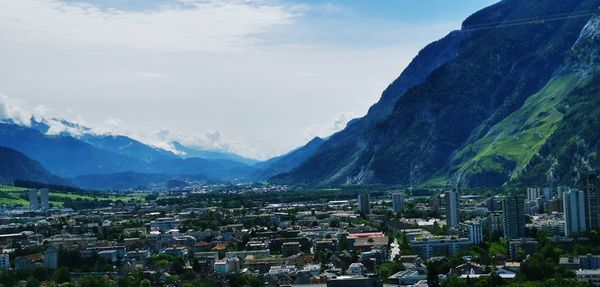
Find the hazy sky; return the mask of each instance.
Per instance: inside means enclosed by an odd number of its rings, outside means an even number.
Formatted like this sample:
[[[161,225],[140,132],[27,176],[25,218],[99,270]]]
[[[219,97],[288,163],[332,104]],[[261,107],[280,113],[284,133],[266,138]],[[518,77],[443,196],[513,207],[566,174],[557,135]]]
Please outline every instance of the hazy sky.
[[[237,152],[243,155],[261,159],[283,153],[317,136],[326,136],[342,128],[351,118],[363,115],[422,47],[459,27],[462,20],[472,13],[497,1],[487,0],[294,1],[244,0],[237,1],[185,0],[97,0],[75,1],[39,0],[7,0],[0,2],[0,91],[0,114],[20,115],[41,114],[47,117],[63,117],[89,126],[100,132],[121,133],[160,146],[173,139],[200,146]]]

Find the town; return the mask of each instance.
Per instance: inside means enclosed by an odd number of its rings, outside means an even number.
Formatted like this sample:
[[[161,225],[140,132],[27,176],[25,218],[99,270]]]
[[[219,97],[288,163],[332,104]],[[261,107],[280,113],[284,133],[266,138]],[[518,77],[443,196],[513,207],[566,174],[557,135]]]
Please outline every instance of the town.
[[[107,205],[98,199],[70,207],[53,205],[54,192],[45,189],[25,189],[21,195],[27,199],[28,207],[4,206],[1,227],[0,283],[4,286],[358,286],[473,286],[501,286],[516,282],[553,280],[554,286],[600,286],[600,248],[598,230],[600,219],[600,182],[597,175],[587,175],[578,187],[532,187],[502,192],[463,192],[451,189],[332,189],[304,191],[285,186],[258,187],[238,186],[214,188],[204,187],[199,191],[148,193],[126,200],[116,200]]]

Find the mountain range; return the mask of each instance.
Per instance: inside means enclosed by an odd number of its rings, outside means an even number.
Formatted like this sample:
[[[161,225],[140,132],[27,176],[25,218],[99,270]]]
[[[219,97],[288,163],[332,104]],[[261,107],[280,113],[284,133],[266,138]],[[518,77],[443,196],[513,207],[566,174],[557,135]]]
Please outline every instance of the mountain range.
[[[32,119],[29,125],[15,123],[9,120],[0,123],[0,146],[18,153],[20,157],[13,156],[9,158],[21,160],[4,161],[6,167],[0,170],[0,178],[9,183],[16,180],[41,182],[55,184],[67,184],[90,189],[125,189],[141,187],[156,184],[164,184],[172,180],[201,182],[220,181],[246,182],[267,179],[273,175],[291,170],[314,150],[312,144],[268,161],[260,162],[231,153],[220,151],[207,150],[175,142],[171,142],[172,150],[167,150],[155,147],[123,135],[97,134],[90,129],[62,119]],[[52,126],[61,126],[61,132],[51,132]],[[9,170],[12,165],[16,170]]]
[[[598,16],[599,0],[546,1],[528,0],[505,0],[473,14],[463,22],[462,28],[423,49],[398,78],[384,91],[380,101],[371,108],[365,117],[350,122],[346,128],[330,137],[313,155],[292,171],[275,177],[277,182],[323,185],[358,184],[429,185],[449,185],[463,187],[494,187],[509,183],[520,184],[574,184],[582,172],[600,167],[597,151],[600,136],[598,127],[598,55],[600,51]]]
[[[464,20],[461,28],[426,46],[383,92],[379,101],[372,106],[364,117],[350,121],[344,129],[324,139],[316,138],[284,155],[260,162],[227,152],[203,149],[172,141],[170,150],[161,149],[122,135],[98,135],[88,128],[59,119],[32,119],[30,126],[7,121],[0,124],[0,146],[7,147],[4,156],[20,162],[12,172],[9,165],[0,171],[0,179],[37,179],[50,182],[63,181],[86,188],[119,189],[176,181],[222,181],[245,182],[267,180],[277,183],[325,186],[365,184],[416,186],[496,187],[506,185],[576,184],[581,174],[600,168],[600,31],[599,0],[504,0],[479,11]],[[57,124],[65,130],[57,133],[53,130]]]

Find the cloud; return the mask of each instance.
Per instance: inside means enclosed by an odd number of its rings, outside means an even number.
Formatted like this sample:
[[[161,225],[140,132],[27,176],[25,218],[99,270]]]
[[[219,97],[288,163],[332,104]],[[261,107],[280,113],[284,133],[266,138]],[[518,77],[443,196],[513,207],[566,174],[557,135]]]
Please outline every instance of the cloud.
[[[316,137],[320,137],[322,138],[327,137],[345,128],[348,122],[357,116],[352,112],[350,113],[344,113],[340,114],[330,122],[326,124],[314,125],[308,127],[304,132],[304,140],[308,141]]]
[[[270,5],[260,1],[177,1],[162,5],[160,9],[148,11],[128,11],[113,9],[103,9],[91,4],[53,0],[21,0],[3,2],[0,11],[0,28],[3,32],[0,39],[16,41],[78,45],[87,45],[169,51],[191,51],[196,50],[217,51],[247,47],[260,42],[259,35],[276,26],[289,24],[297,13],[293,7]]]
[[[28,108],[24,106],[24,103],[8,97],[0,92],[0,120],[10,120],[18,124],[29,126],[31,122],[32,113],[28,111]]]

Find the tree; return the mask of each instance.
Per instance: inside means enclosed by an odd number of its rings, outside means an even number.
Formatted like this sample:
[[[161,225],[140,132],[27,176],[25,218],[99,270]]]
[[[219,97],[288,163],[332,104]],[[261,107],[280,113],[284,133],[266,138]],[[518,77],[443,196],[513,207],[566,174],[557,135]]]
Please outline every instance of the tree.
[[[151,287],[151,282],[147,279],[143,279],[140,283],[140,287]]]
[[[68,269],[64,267],[59,267],[61,268],[56,269],[52,275],[52,281],[53,281],[60,284],[64,283],[69,282],[71,281],[70,274]]]
[[[82,287],[111,287],[110,281],[104,277],[100,276],[83,276],[79,281],[79,286]]]
[[[40,287],[40,281],[34,277],[32,276],[31,276],[27,279],[25,287]]]

